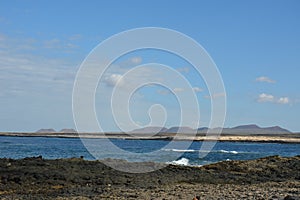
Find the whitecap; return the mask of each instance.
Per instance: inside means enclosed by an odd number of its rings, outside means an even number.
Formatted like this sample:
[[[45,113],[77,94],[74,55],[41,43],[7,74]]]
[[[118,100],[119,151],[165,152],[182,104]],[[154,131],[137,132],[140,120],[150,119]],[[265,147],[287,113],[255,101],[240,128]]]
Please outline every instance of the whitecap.
[[[237,154],[239,153],[236,151],[232,151],[222,150],[217,151],[223,153]]]
[[[194,152],[198,150],[188,149],[163,149],[166,151],[181,152]]]

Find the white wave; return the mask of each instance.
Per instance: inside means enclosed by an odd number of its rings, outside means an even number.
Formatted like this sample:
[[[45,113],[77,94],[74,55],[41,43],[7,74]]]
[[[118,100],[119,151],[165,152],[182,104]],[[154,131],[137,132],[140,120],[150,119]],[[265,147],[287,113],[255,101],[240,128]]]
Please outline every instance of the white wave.
[[[178,149],[173,151],[178,152],[195,152],[197,150],[186,149],[188,150],[182,150]]]
[[[195,152],[198,150],[188,149],[163,149],[166,151],[180,152]]]
[[[207,153],[211,152],[222,153],[234,154],[238,154],[240,152],[234,151],[221,150],[213,151],[206,151],[202,150],[186,149],[162,149],[165,151],[180,152],[198,152],[202,153],[209,152]]]
[[[222,150],[217,151],[223,153],[237,154],[239,153],[236,151],[230,151]]]
[[[170,162],[167,162],[167,164],[180,165],[184,165],[185,166],[189,165],[189,159],[185,158],[181,158],[181,159]]]

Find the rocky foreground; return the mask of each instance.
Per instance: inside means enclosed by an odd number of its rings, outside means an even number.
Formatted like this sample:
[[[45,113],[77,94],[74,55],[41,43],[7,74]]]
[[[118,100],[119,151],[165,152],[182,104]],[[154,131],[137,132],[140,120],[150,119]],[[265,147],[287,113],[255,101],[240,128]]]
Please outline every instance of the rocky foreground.
[[[186,199],[190,200],[195,199],[300,199],[300,156],[288,158],[274,156],[256,160],[246,161],[230,161],[222,162],[201,167],[190,167],[169,165],[164,168],[153,172],[140,174],[133,174],[117,171],[110,168],[99,161],[88,161],[78,158],[68,159],[46,160],[41,157],[20,159],[21,160],[5,159],[0,159],[0,198],[3,199]]]

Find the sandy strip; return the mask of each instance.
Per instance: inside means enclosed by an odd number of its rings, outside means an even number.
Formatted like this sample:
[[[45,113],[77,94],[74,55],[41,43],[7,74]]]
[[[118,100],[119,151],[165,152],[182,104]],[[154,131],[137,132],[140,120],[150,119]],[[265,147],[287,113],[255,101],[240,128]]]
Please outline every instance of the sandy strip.
[[[0,132],[0,136],[7,136],[30,137],[46,137],[69,138],[79,138],[79,135],[82,138],[96,138],[103,139],[101,138],[118,139],[144,140],[173,140],[171,139],[178,140],[182,140],[209,141],[232,142],[262,142],[285,143],[300,143],[300,138],[299,134],[295,134],[295,136],[287,135],[273,136],[275,135],[254,135],[222,135],[218,137],[216,136],[198,136],[194,137],[185,135],[173,136],[174,134],[170,136],[153,136],[141,134],[136,134],[133,136],[120,133],[110,133],[106,134],[100,133],[83,133],[79,134],[75,133],[20,133],[4,132]]]

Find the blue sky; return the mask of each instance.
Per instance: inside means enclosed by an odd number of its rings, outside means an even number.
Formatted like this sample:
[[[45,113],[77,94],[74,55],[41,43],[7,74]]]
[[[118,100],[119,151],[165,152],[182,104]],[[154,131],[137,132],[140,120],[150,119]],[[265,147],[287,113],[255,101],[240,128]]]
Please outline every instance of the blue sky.
[[[254,123],[263,126],[278,125],[293,131],[300,131],[299,117],[300,109],[300,81],[299,77],[300,57],[300,2],[292,1],[86,1],[0,1],[0,131],[34,131],[38,129],[51,127],[58,130],[74,126],[72,115],[72,89],[76,73],[81,63],[90,51],[102,41],[114,34],[133,28],[146,27],[162,27],[179,31],[191,37],[203,46],[214,60],[222,76],[227,94],[227,114],[225,126],[230,127],[237,125]],[[129,65],[155,62],[167,64],[180,72],[190,80],[193,87],[200,88],[196,92],[202,116],[201,125],[207,125],[209,120],[210,104],[207,88],[203,82],[185,62],[169,54],[155,51],[134,52],[119,59],[115,64],[116,68],[111,71],[115,73],[119,66],[125,64]],[[175,98],[160,88],[142,88],[132,102],[133,118],[144,126],[149,120],[144,111],[154,103],[160,103],[170,110],[170,116],[165,126],[172,126],[178,123]],[[98,92],[96,98],[98,111],[105,107],[105,93]],[[117,130],[112,120],[104,117],[105,130],[110,131]],[[114,83],[115,76],[110,76],[102,88]]]

